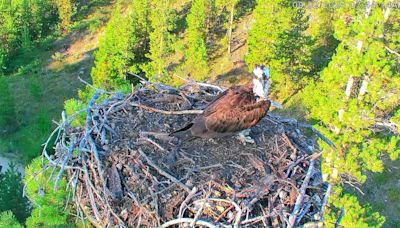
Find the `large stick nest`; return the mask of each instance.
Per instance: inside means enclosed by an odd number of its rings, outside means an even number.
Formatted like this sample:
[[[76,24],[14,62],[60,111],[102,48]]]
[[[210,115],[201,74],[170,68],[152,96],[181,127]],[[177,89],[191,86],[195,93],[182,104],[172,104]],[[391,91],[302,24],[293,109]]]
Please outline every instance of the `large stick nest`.
[[[113,94],[103,101],[96,101],[101,92],[97,92],[87,108],[86,126],[77,128],[71,127],[69,123],[74,117],[65,118],[53,135],[57,135],[55,155],[49,157],[44,147],[44,154],[52,166],[60,167],[59,173],[55,178],[57,183],[65,169],[67,171],[68,187],[73,193],[73,201],[76,206],[77,217],[86,218],[96,227],[127,226],[167,227],[186,224],[209,227],[220,226],[286,226],[291,227],[303,224],[320,222],[327,197],[324,197],[327,184],[323,182],[318,163],[318,147],[314,136],[307,137],[299,126],[308,127],[300,124],[295,120],[272,115],[267,116],[256,126],[251,129],[251,136],[257,143],[244,145],[235,137],[212,139],[198,139],[187,141],[168,136],[168,133],[183,126],[195,117],[197,113],[221,91],[212,87],[204,87],[197,84],[189,84],[177,90],[162,85],[141,87],[128,96]]]

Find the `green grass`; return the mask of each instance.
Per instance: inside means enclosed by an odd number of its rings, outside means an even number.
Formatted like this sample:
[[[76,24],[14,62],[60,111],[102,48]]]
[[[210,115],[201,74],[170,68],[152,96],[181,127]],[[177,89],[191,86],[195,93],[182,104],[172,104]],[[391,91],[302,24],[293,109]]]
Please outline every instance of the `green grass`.
[[[15,114],[16,125],[13,131],[1,136],[0,141],[0,152],[11,152],[19,155],[23,164],[29,163],[31,159],[38,156],[41,150],[41,144],[45,142],[50,132],[55,126],[51,120],[60,120],[60,113],[63,108],[64,100],[76,97],[78,88],[83,88],[83,84],[77,80],[78,73],[82,67],[90,68],[92,62],[91,58],[87,59],[71,64],[65,64],[61,67],[57,69],[48,69],[47,66],[52,55],[59,47],[55,45],[48,50],[39,48],[32,49],[30,53],[20,53],[13,57],[17,60],[8,68],[14,72],[6,76],[3,82],[7,83],[13,97],[15,105]],[[88,80],[88,69],[85,75]],[[31,57],[36,55],[36,59]]]
[[[0,153],[13,153],[19,155],[21,162],[26,165],[41,153],[41,146],[47,139],[50,133],[56,126],[53,121],[57,121],[61,118],[60,114],[64,107],[65,100],[77,97],[79,89],[85,87],[76,77],[83,72],[84,80],[90,81],[90,70],[93,64],[93,52],[97,47],[97,39],[104,24],[108,20],[112,7],[111,1],[98,0],[90,3],[88,7],[82,9],[77,17],[77,21],[71,26],[71,32],[62,38],[56,33],[34,44],[32,48],[16,51],[12,57],[5,76],[1,82],[7,84],[15,105],[15,122],[9,131],[0,135]],[[67,52],[60,53],[66,43],[71,46]]]
[[[23,74],[17,74],[9,76],[5,80],[12,92],[15,102],[15,106],[16,114],[15,118],[18,125],[14,131],[2,136],[0,140],[0,151],[10,152],[11,151],[20,155],[21,161],[25,164],[29,163],[31,159],[39,155],[41,148],[41,144],[45,142],[50,132],[55,126],[51,120],[60,120],[60,113],[63,108],[64,100],[71,98],[76,97],[78,88],[82,88],[84,85],[76,80],[77,70],[81,68],[75,66],[69,66],[58,72],[51,72],[53,71],[44,72],[43,69],[37,69],[38,73]],[[78,66],[90,65],[89,61],[81,63],[77,63]]]

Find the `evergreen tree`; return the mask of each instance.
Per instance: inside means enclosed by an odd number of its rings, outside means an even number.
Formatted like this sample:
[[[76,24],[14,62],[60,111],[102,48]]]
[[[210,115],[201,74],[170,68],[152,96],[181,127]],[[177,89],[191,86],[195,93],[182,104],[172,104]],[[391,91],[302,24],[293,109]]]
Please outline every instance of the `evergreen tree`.
[[[315,126],[326,136],[332,140],[338,148],[334,150],[321,143],[324,161],[322,166],[325,178],[331,180],[332,183],[354,181],[364,182],[367,177],[363,174],[366,169],[377,173],[383,170],[382,156],[388,155],[393,159],[397,158],[400,152],[397,119],[400,101],[400,97],[396,95],[400,93],[400,76],[396,65],[398,64],[397,56],[390,52],[386,47],[399,48],[399,43],[390,38],[399,36],[399,30],[390,30],[399,21],[397,12],[389,15],[388,7],[372,7],[369,0],[364,7],[357,6],[353,8],[345,7],[337,9],[334,19],[334,27],[335,37],[340,43],[330,63],[321,73],[320,80],[307,86],[301,94],[304,104],[309,111],[308,118],[315,120]],[[351,205],[345,210],[350,212],[344,218],[348,226],[363,226],[367,224],[371,226],[379,226],[383,221],[378,215],[359,211],[355,198],[346,195],[333,197],[334,206],[345,205]],[[353,4],[353,1],[345,1],[347,5]],[[384,1],[374,1],[379,6]],[[362,219],[363,215],[370,219]]]
[[[68,27],[71,23],[71,19],[73,14],[73,6],[71,0],[58,0],[57,2],[56,0],[58,10],[58,14],[60,19],[60,27],[63,33],[65,33],[68,31]]]
[[[306,105],[310,110],[309,117],[318,120],[318,126],[325,134],[330,136],[340,148],[337,150],[341,153],[329,152],[330,161],[333,162],[335,157],[339,158],[336,162],[340,173],[355,176],[360,182],[365,180],[362,170],[380,171],[384,168],[380,158],[385,152],[396,158],[400,151],[398,147],[398,136],[391,134],[391,129],[384,126],[391,124],[390,119],[394,110],[398,109],[400,98],[394,95],[400,87],[400,78],[392,55],[384,48],[385,44],[382,40],[386,26],[383,9],[373,7],[369,17],[365,19],[363,10],[353,11],[342,9],[335,22],[335,35],[341,42],[332,60],[327,68],[321,73],[321,81],[308,86],[304,92],[303,97]],[[348,20],[352,20],[350,26]],[[362,20],[362,24],[358,20]]]
[[[27,198],[23,196],[23,186],[22,179],[21,175],[12,163],[11,163],[9,167],[4,174],[0,172],[0,212],[6,211],[10,211],[14,214],[18,221],[23,224],[30,213],[30,205]]]
[[[249,31],[249,37],[247,42],[249,50],[245,60],[251,69],[256,64],[264,64],[269,66],[272,70],[271,78],[273,82],[272,87],[274,94],[281,100],[287,99],[306,84],[307,80],[306,76],[309,76],[312,69],[311,54],[311,50],[313,46],[313,42],[310,36],[305,34],[308,27],[308,16],[303,8],[298,8],[293,6],[292,1],[286,0],[280,0],[268,1],[258,0],[257,5],[254,11],[254,17],[255,21],[252,25]],[[278,92],[275,88],[279,88]]]
[[[33,203],[33,210],[31,215],[26,222],[27,227],[54,227],[63,225],[67,225],[68,211],[64,209],[67,194],[65,190],[67,183],[64,177],[58,182],[58,190],[54,192],[54,180],[49,178],[52,171],[48,169],[44,171],[42,170],[44,165],[42,159],[40,157],[33,160],[31,164],[26,168],[26,172],[24,182],[26,186],[26,193],[28,197]]]
[[[130,7],[131,9],[130,18],[131,26],[131,32],[130,36],[132,40],[130,41],[129,52],[133,53],[135,59],[129,64],[130,70],[134,72],[139,73],[144,64],[148,63],[149,59],[146,55],[149,53],[150,46],[150,41],[149,36],[151,29],[150,21],[151,1],[149,0],[143,0],[139,1],[133,0]]]
[[[207,0],[193,0],[190,12],[187,18],[187,47],[185,53],[185,64],[187,71],[195,80],[199,81],[203,81],[207,75],[209,70],[207,62],[207,51],[205,41],[206,33],[205,28],[206,16]]]
[[[120,11],[120,7],[117,7],[106,27],[104,36],[100,39],[99,48],[95,55],[95,66],[91,72],[93,84],[98,87],[109,89],[116,89],[125,84],[126,85],[125,74],[128,63],[134,59],[133,53],[129,51],[129,44],[135,40],[130,30],[130,22],[127,16],[123,16]]]
[[[344,212],[344,213],[340,222],[340,226],[347,227],[381,227],[385,221],[384,217],[379,215],[379,213],[373,211],[369,204],[362,206],[360,205],[356,197],[342,192],[341,188],[336,188],[334,193],[331,197],[331,203],[334,207],[329,207],[327,212],[324,217],[326,226],[330,227],[337,222],[338,218],[342,215],[339,214]],[[340,208],[343,208],[343,212],[341,212]]]
[[[225,23],[226,30],[226,38],[222,39],[223,43],[225,40],[227,47],[227,52],[229,57],[231,53],[231,44],[232,38],[233,24],[235,13],[235,9],[237,5],[239,2],[239,0],[217,0],[216,3],[217,8],[221,8],[223,12],[224,11],[227,11],[227,23]]]
[[[0,213],[0,227],[15,228],[23,228],[23,226],[17,221],[15,217],[11,211],[5,211]]]
[[[150,20],[152,32],[151,30],[150,35],[150,45],[149,54],[145,56],[151,60],[144,68],[146,75],[150,80],[154,81],[158,80],[162,82],[167,83],[171,81],[171,79],[167,74],[166,69],[168,65],[168,60],[167,58],[172,51],[171,45],[175,39],[175,35],[170,31],[173,31],[175,27],[174,18],[174,12],[172,9],[172,0],[162,0],[158,1],[153,1],[151,5],[152,9],[150,13]]]
[[[17,27],[15,21],[15,17],[14,15],[16,10],[14,4],[11,4],[11,1],[0,1],[0,73],[4,72],[7,68],[8,57],[12,50],[16,48],[18,40],[17,31],[18,33]]]

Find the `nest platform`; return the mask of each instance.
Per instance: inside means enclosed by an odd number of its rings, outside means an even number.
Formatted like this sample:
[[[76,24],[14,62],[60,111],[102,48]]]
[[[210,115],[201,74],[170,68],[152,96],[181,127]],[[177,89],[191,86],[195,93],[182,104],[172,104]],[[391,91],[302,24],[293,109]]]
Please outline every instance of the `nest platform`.
[[[54,155],[47,155],[47,148],[51,146],[46,144],[42,154],[49,160],[48,166],[57,167],[59,171],[54,177],[56,184],[65,175],[68,180],[68,189],[73,192],[71,202],[75,205],[77,218],[81,218],[83,222],[88,220],[94,227],[171,227],[186,226],[209,227],[236,227],[257,226],[290,227],[302,225],[321,226],[323,219],[323,210],[329,194],[325,194],[328,184],[323,182],[318,160],[319,154],[316,139],[320,134],[306,136],[303,129],[312,127],[292,119],[270,114],[252,129],[250,134],[256,143],[245,145],[234,136],[225,138],[184,140],[169,136],[169,133],[189,123],[221,90],[215,86],[192,83],[177,89],[158,84],[146,85],[136,89],[129,95],[97,91],[90,102],[88,108],[70,117],[65,117],[50,138],[56,138]],[[71,127],[70,122],[83,112],[86,112],[86,124],[81,127]]]

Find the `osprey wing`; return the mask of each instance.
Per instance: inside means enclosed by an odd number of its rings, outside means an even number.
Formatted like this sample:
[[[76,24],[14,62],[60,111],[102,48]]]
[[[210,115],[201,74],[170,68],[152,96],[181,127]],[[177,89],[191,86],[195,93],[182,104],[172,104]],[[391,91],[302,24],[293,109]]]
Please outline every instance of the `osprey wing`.
[[[230,89],[225,95],[216,100],[205,109],[202,117],[205,125],[208,131],[222,133],[236,132],[242,130],[249,128],[255,125],[265,116],[269,109],[270,105],[270,101],[257,101],[252,91],[245,88]]]

